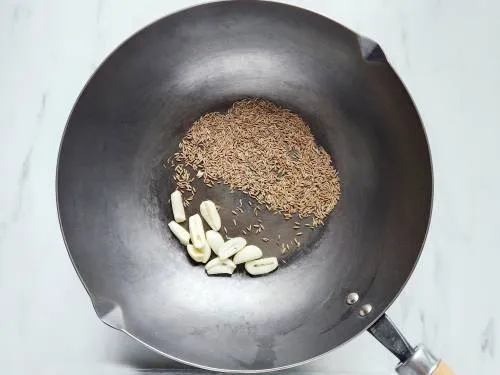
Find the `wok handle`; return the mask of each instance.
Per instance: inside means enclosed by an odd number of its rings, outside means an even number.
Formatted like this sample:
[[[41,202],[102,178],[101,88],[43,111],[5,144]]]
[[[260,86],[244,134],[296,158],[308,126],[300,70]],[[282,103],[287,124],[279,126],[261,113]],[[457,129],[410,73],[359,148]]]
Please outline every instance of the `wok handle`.
[[[388,317],[384,313],[368,330],[375,338],[389,350],[400,360],[400,364],[397,366],[396,371],[399,375],[453,375],[453,373],[446,364],[436,357],[423,345],[413,348]]]
[[[452,371],[446,364],[441,361],[436,369],[432,374],[433,375],[454,375],[454,373]]]
[[[426,347],[421,345],[416,348],[411,356],[404,362],[399,364],[395,371],[400,375],[454,375],[450,368],[443,362],[435,357]]]

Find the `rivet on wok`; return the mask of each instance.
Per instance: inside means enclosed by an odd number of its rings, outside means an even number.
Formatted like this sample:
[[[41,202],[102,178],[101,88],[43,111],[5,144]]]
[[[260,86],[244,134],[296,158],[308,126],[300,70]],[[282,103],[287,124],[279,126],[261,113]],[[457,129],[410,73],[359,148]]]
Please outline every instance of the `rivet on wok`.
[[[353,292],[349,294],[348,294],[346,298],[346,302],[348,305],[352,305],[358,302],[359,298],[359,295],[357,293]]]
[[[360,309],[359,314],[361,317],[364,317],[368,315],[372,310],[372,305],[368,304],[364,304]]]

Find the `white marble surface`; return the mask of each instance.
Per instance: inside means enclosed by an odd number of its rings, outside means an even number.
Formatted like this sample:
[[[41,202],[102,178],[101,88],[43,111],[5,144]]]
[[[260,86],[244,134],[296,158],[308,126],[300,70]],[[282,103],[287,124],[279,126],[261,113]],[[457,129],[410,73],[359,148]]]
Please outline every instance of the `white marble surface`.
[[[378,41],[413,96],[427,129],[432,152],[435,175],[435,197],[431,227],[422,258],[406,289],[388,312],[413,343],[424,342],[447,360],[458,374],[496,374],[500,365],[500,300],[494,283],[499,282],[500,232],[498,225],[500,178],[500,46],[498,42],[500,2],[493,0],[340,0],[332,1],[291,1],[324,14]],[[98,321],[69,261],[59,230],[55,200],[55,171],[58,146],[65,122],[79,91],[99,63],[120,43],[137,30],[168,13],[195,3],[191,1],[59,0],[1,0],[0,5],[0,344],[0,374],[93,374],[134,372],[122,363],[123,356],[134,351],[135,344]],[[390,374],[396,360],[368,335],[364,334],[338,350],[296,371],[336,374]]]

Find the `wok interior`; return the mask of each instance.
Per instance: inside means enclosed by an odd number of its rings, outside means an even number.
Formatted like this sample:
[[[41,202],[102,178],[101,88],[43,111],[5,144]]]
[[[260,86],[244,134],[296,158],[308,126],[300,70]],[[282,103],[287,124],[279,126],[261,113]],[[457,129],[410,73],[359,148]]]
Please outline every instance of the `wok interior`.
[[[367,327],[392,301],[408,277],[418,257],[427,227],[431,200],[431,168],[426,140],[418,115],[404,87],[385,60],[369,61],[362,58],[357,36],[334,22],[300,9],[272,3],[237,2],[211,4],[189,9],[160,20],[131,38],[108,58],[84,89],[69,120],[61,148],[58,172],[58,202],[63,231],[72,260],[94,301],[98,314],[112,325],[122,329],[162,353],[198,366],[239,371],[268,369],[291,365],[325,353]],[[265,98],[299,113],[308,121],[318,142],[332,155],[341,178],[342,198],[324,226],[311,237],[306,247],[291,254],[275,273],[255,279],[241,273],[231,277],[207,277],[202,267],[193,267],[184,249],[165,227],[171,217],[167,200],[172,188],[171,169],[162,167],[194,120],[206,112],[227,109],[233,101],[248,97]],[[197,191],[200,200],[206,195],[232,208],[241,196],[224,193],[223,189]],[[363,319],[356,314],[363,302],[373,304],[373,314]],[[353,307],[346,305],[345,297],[351,290],[360,293],[361,301]]]

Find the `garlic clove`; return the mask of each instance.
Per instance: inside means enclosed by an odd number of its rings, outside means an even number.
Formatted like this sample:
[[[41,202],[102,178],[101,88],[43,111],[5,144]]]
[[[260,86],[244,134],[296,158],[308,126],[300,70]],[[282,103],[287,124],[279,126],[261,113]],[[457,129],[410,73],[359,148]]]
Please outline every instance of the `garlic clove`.
[[[225,274],[227,274],[232,275],[234,271],[235,270],[226,265],[220,265],[213,267],[206,271],[208,275]]]
[[[180,223],[186,221],[186,217],[184,208],[183,204],[182,195],[180,191],[176,190],[171,195],[171,204],[174,218],[175,222]]]
[[[221,229],[221,219],[214,202],[210,200],[204,200],[200,205],[200,211],[201,215],[207,223],[213,230],[218,231]]]
[[[252,275],[261,275],[269,273],[275,270],[278,266],[278,262],[276,257],[270,257],[268,258],[263,258],[255,260],[245,263],[245,268],[248,273]]]
[[[231,268],[236,269],[236,265],[233,261],[229,259],[225,259],[223,260],[219,258],[215,258],[213,259],[205,265],[205,267],[207,270],[211,268],[212,267],[220,265],[226,265],[230,267]]]
[[[204,266],[208,275],[217,274],[232,274],[236,268],[236,266],[232,260],[228,259],[223,260],[219,258],[214,258]]]
[[[221,247],[224,243],[224,240],[221,234],[215,231],[211,230],[210,230],[206,232],[206,240],[211,248],[217,256]]]
[[[237,264],[245,263],[251,261],[261,258],[263,254],[262,250],[258,247],[254,245],[248,245],[241,250],[236,253],[233,259],[234,263]]]
[[[212,252],[210,247],[207,241],[205,241],[204,244],[203,249],[203,253],[204,251],[205,257],[203,259],[202,263],[207,263],[210,258]]]
[[[211,253],[210,247],[209,247],[207,243],[206,242],[202,248],[197,248],[190,244],[187,245],[187,250],[190,257],[195,261],[199,263],[205,263],[209,260]]]
[[[180,225],[174,221],[171,221],[168,225],[169,227],[172,232],[183,245],[187,245],[188,244],[190,240],[190,236],[189,232]]]
[[[236,237],[227,241],[220,247],[218,256],[222,259],[226,259],[230,257],[236,253],[241,250],[246,246],[247,242],[243,237]]]
[[[192,243],[195,247],[199,249],[203,247],[206,240],[205,237],[205,233],[200,215],[196,214],[189,217],[189,229]]]

